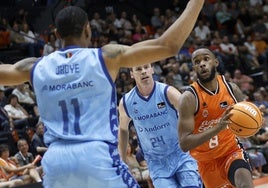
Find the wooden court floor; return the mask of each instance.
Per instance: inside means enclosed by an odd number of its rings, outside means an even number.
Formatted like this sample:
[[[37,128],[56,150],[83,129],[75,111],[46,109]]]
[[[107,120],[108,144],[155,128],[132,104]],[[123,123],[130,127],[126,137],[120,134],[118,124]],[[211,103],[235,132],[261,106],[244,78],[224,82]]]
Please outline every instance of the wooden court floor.
[[[260,178],[254,180],[254,184],[255,188],[268,188],[268,176]]]

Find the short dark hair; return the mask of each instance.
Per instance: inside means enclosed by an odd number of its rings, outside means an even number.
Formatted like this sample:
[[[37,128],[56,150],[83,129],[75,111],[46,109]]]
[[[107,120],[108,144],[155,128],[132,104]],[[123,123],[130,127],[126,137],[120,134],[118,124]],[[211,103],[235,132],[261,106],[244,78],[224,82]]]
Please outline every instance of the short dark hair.
[[[1,156],[3,152],[8,151],[9,151],[9,146],[6,144],[1,144],[0,147],[0,156]]]
[[[64,38],[69,36],[76,37],[80,37],[83,30],[83,28],[88,22],[88,16],[86,12],[82,9],[78,7],[74,6],[69,6],[59,11],[56,17],[55,22],[56,27],[58,34],[59,32],[60,37]]]
[[[10,103],[13,98],[16,98],[18,100],[18,96],[14,94],[10,94],[8,97],[8,103]],[[18,101],[18,102],[19,102],[20,101]]]

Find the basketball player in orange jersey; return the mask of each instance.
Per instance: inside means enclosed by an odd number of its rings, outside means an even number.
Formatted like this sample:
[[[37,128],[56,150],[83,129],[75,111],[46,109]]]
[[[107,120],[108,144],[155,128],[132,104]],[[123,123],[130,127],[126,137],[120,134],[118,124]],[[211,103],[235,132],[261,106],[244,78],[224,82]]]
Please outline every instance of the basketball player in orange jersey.
[[[183,151],[189,151],[193,158],[197,160],[200,174],[206,188],[227,188],[231,187],[242,188],[253,188],[253,184],[250,167],[247,156],[238,141],[236,137],[227,126],[229,122],[228,118],[232,115],[230,112],[232,105],[245,99],[245,97],[237,85],[233,83],[228,83],[225,78],[217,73],[217,69],[219,62],[213,53],[208,48],[199,48],[193,52],[192,57],[193,68],[197,75],[197,80],[182,94],[179,107],[180,118],[179,125],[179,131],[180,145]]]

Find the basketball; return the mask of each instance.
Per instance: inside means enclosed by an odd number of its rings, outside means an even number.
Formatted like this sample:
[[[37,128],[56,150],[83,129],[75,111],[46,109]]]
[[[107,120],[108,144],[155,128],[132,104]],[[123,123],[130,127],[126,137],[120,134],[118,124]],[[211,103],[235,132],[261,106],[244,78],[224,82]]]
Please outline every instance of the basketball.
[[[258,107],[254,104],[250,102],[245,101],[241,101],[243,102],[236,103],[230,113],[234,114],[229,118],[230,123],[228,126],[231,131],[236,135],[240,137],[249,137],[255,135],[261,127],[262,125],[263,119],[262,114]]]

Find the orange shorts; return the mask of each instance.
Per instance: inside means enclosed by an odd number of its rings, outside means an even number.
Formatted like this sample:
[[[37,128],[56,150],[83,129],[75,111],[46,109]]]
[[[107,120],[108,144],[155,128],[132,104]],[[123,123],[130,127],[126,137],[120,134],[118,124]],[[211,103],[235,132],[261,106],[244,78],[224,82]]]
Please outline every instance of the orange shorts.
[[[204,184],[206,188],[231,188],[236,187],[232,184],[234,184],[234,174],[237,168],[246,168],[250,170],[251,170],[251,168],[248,161],[248,157],[245,154],[243,150],[239,149],[221,158],[218,158],[214,160],[208,161],[199,161],[198,164],[199,171]]]

